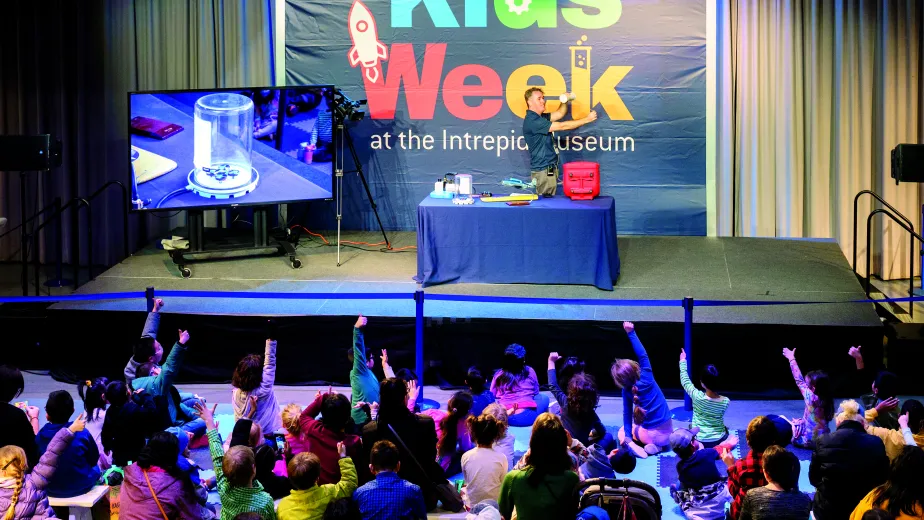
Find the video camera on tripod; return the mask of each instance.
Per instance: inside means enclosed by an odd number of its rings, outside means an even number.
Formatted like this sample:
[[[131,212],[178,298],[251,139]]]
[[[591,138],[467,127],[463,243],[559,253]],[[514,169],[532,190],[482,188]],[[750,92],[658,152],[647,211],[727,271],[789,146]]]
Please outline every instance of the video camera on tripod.
[[[333,110],[335,117],[338,121],[361,121],[365,116],[365,111],[360,108],[368,103],[366,99],[354,101],[339,88],[334,91],[333,102]]]

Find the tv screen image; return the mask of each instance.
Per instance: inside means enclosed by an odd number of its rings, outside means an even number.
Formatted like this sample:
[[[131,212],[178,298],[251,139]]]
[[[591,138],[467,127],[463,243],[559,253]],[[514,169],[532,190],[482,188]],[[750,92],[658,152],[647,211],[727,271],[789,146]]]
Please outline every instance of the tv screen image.
[[[133,210],[171,210],[198,209],[236,205],[265,205],[332,198],[334,152],[331,109],[333,86],[301,86],[231,89],[143,92],[129,94]]]

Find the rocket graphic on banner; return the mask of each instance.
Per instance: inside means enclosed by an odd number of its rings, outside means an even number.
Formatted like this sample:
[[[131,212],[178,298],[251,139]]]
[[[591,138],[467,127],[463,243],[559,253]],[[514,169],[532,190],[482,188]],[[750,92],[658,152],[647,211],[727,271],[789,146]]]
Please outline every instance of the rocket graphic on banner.
[[[380,61],[387,61],[388,48],[379,41],[375,20],[368,8],[359,0],[355,0],[350,11],[348,19],[349,31],[353,46],[348,53],[351,66],[355,68],[359,63],[363,67],[365,76],[371,83],[376,83],[381,75],[381,68]]]

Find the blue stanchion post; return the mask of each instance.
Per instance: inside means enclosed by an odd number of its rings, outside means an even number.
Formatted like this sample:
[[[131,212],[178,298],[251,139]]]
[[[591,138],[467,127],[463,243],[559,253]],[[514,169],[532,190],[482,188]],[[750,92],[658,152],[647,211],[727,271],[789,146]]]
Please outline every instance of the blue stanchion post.
[[[154,298],[155,300],[154,291],[154,287],[147,287],[145,293],[146,302],[147,308],[147,312],[152,312],[154,308]]]
[[[691,373],[693,364],[692,351],[692,332],[693,314],[694,300],[692,296],[688,296],[683,299],[684,317],[684,350],[686,355],[688,376],[692,377]],[[686,393],[684,395],[684,410],[692,413],[692,398]]]
[[[424,399],[424,371],[425,373],[424,358],[424,291],[419,287],[414,293],[415,308],[415,370],[418,377],[418,382],[419,394],[417,402],[422,410],[440,407],[438,402]]]
[[[692,353],[692,324],[694,301],[693,297],[683,297],[681,304],[684,310],[684,344],[683,348],[686,355],[688,376],[691,374],[693,364]],[[682,421],[688,421],[692,420],[692,400],[685,392],[684,397],[684,406],[671,409],[672,419]]]

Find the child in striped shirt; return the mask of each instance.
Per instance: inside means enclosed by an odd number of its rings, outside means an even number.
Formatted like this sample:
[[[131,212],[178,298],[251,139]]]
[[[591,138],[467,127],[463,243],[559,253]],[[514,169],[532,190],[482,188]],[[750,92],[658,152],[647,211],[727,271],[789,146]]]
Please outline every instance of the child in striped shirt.
[[[255,458],[252,448],[245,446],[235,446],[229,449],[227,454],[224,453],[221,439],[214,421],[214,407],[210,410],[200,403],[196,403],[195,409],[206,424],[210,452],[213,463],[221,507],[220,520],[232,520],[240,513],[252,512],[257,513],[265,520],[277,520],[273,498],[265,491],[259,481],[255,480],[256,468]]]
[[[720,395],[713,390],[718,380],[718,371],[715,366],[710,364],[704,367],[700,375],[700,384],[706,391],[701,391],[696,388],[689,377],[685,350],[681,350],[679,363],[681,384],[685,392],[691,397],[693,408],[692,428],[698,428],[697,440],[706,448],[715,447],[728,439],[729,433],[724,423],[724,415],[730,403],[729,398]]]

